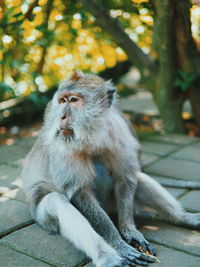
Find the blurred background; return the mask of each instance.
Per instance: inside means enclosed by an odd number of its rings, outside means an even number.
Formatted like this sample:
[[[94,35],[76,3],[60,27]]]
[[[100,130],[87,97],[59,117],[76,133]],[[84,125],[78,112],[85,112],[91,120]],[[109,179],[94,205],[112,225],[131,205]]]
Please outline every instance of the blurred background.
[[[68,77],[74,69],[97,74],[107,79],[112,79],[115,84],[122,99],[120,104],[139,132],[183,133],[192,136],[200,136],[200,1],[178,0],[109,0],[73,0],[0,0],[0,144],[11,144],[18,138],[36,135],[41,125],[42,114],[47,103],[51,98],[60,81]]]

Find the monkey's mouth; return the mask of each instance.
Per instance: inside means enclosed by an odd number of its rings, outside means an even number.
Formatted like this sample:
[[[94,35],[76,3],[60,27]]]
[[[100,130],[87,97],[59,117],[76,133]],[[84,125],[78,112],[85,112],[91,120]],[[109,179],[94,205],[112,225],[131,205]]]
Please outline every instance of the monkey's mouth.
[[[60,133],[65,136],[73,136],[74,134],[74,133],[73,129],[69,128],[64,129],[66,128],[60,128]]]

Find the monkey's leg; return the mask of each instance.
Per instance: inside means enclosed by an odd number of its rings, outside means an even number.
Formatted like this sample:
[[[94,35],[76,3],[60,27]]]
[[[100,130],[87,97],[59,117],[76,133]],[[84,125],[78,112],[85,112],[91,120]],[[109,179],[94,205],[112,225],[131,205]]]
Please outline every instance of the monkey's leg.
[[[177,200],[163,187],[153,179],[147,175],[139,171],[138,175],[138,185],[136,195],[136,200],[140,203],[153,208],[157,210],[164,219],[164,220],[175,224],[194,229],[200,229],[200,213],[193,214],[189,212],[185,212]]]
[[[150,257],[140,253],[135,249],[127,244],[127,243],[123,241],[118,231],[106,213],[99,205],[96,199],[91,192],[86,189],[81,189],[75,193],[71,200],[73,205],[86,217],[94,228],[110,245],[116,249],[119,253],[126,261],[131,267],[135,264],[143,265],[146,266],[148,261],[150,263],[154,261]]]
[[[98,267],[103,267],[107,266],[111,267],[118,266],[120,267],[125,266],[122,262],[122,260],[118,253],[97,234],[85,218],[68,200],[65,196],[61,194],[56,192],[52,192],[45,196],[38,205],[35,211],[35,219],[44,229],[56,228],[55,223],[56,221],[60,232],[62,236],[68,239],[78,248],[86,253],[92,260],[94,264]]]

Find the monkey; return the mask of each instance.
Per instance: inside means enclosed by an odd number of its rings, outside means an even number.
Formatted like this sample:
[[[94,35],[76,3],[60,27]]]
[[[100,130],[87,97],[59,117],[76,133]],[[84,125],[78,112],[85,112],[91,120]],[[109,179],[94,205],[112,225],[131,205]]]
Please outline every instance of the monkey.
[[[137,248],[136,244],[140,246],[143,251],[147,251],[151,254],[155,253],[151,245],[137,229],[134,222],[136,203],[151,207],[159,212],[166,221],[194,229],[200,229],[200,213],[194,214],[184,211],[176,199],[157,182],[141,171],[140,164],[138,158],[140,146],[129,124],[119,110],[116,88],[110,80],[106,81],[97,75],[80,73],[75,71],[69,79],[63,81],[59,86],[52,99],[47,106],[44,117],[44,124],[36,142],[23,163],[22,174],[25,194],[30,204],[31,214],[33,218],[41,227],[49,232],[57,233],[69,240],[79,249],[86,253],[97,267],[116,267],[141,265],[145,266],[155,261],[152,257],[140,252]],[[118,216],[118,229],[103,208],[96,192],[98,192],[97,186],[104,183],[104,179],[108,179],[113,190],[116,201],[116,205]]]

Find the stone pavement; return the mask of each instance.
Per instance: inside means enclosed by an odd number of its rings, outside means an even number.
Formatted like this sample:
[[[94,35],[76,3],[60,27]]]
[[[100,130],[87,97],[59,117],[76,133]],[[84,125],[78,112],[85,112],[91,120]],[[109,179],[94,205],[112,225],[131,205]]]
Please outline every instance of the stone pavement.
[[[22,160],[32,146],[35,140],[34,138],[20,140],[10,146],[4,146],[0,147],[0,208],[0,266],[12,267],[21,266],[39,267],[46,266],[92,266],[85,255],[79,251],[69,242],[56,235],[50,235],[44,231],[32,221],[29,213],[29,209],[21,190],[20,169],[19,167]],[[145,171],[153,176],[162,183],[166,184],[170,181],[175,181],[177,186],[183,180],[200,181],[200,139],[174,135],[160,135],[146,138],[141,141],[142,147],[142,159]],[[153,220],[148,220],[138,221],[138,226],[144,234],[147,239],[154,245],[158,253],[158,257],[162,263],[154,264],[150,266],[177,267],[196,267],[200,266],[200,234],[198,231],[190,230],[160,222]],[[175,188],[166,187],[183,205],[188,211],[200,212],[200,190],[192,190],[185,188],[173,187]]]

